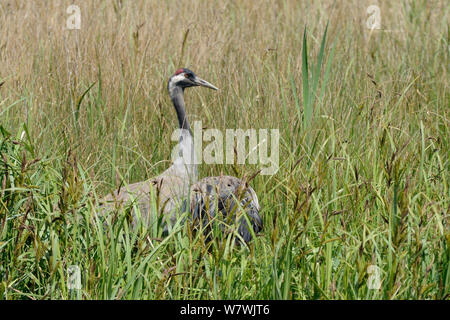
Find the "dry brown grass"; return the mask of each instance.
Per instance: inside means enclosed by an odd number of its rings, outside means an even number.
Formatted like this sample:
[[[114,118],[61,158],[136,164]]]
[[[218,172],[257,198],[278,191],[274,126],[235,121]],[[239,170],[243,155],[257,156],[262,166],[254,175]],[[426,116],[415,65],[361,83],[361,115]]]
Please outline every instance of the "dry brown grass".
[[[66,30],[67,8],[73,1],[3,1],[0,8],[2,27],[0,31],[0,78],[7,81],[0,94],[8,101],[2,107],[22,98],[26,99],[7,114],[14,125],[26,120],[41,146],[49,151],[62,148],[62,132],[75,143],[77,139],[84,159],[90,154],[89,164],[110,153],[123,119],[127,113],[125,128],[116,143],[138,149],[142,156],[154,160],[152,146],[160,140],[168,142],[170,133],[176,122],[166,92],[166,80],[177,66],[187,66],[220,87],[220,94],[196,90],[189,93],[188,106],[192,119],[201,119],[207,127],[248,127],[249,122],[260,127],[292,127],[298,119],[291,117],[288,124],[280,116],[282,88],[289,88],[289,71],[300,80],[302,32],[306,24],[313,38],[311,45],[314,56],[326,23],[330,22],[329,39],[338,39],[326,107],[327,112],[345,114],[349,103],[357,104],[369,100],[377,93],[366,73],[374,75],[381,91],[388,96],[397,94],[417,76],[417,83],[427,83],[427,79],[441,84],[437,90],[447,87],[445,58],[449,55],[438,47],[448,23],[448,8],[443,1],[428,1],[423,6],[428,12],[412,12],[410,2],[379,1],[383,27],[394,32],[370,32],[365,26],[367,15],[365,11],[370,1],[216,1],[191,1],[183,5],[176,1],[78,1],[82,15],[81,30]],[[101,97],[97,101],[91,96],[82,105],[78,121],[81,135],[74,136],[73,112],[78,98],[90,84],[100,79],[101,71]],[[426,101],[427,93],[418,88],[408,94],[417,96],[418,101]],[[289,113],[295,114],[291,94],[287,92]],[[189,29],[185,53],[181,58],[182,40]],[[417,105],[402,110],[410,113]],[[92,113],[88,124],[86,112]],[[168,154],[168,148],[157,156]],[[386,105],[392,101],[382,98]],[[98,108],[88,108],[87,103]],[[435,65],[433,72],[428,68]]]

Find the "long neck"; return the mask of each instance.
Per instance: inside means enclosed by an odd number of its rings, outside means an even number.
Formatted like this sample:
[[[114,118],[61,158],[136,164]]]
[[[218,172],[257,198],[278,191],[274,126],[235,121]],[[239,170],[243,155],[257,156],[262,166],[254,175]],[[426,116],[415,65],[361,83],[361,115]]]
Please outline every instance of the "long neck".
[[[173,88],[169,88],[169,93],[175,109],[176,111],[180,129],[179,148],[178,157],[174,161],[173,168],[178,172],[185,172],[188,176],[192,183],[193,182],[197,181],[198,171],[196,157],[194,149],[194,143],[191,130],[190,125],[186,116],[183,88],[175,87]]]
[[[174,87],[169,93],[172,101],[176,111],[180,129],[184,129],[189,131],[192,135],[190,126],[187,118],[186,115],[183,89],[179,87]]]

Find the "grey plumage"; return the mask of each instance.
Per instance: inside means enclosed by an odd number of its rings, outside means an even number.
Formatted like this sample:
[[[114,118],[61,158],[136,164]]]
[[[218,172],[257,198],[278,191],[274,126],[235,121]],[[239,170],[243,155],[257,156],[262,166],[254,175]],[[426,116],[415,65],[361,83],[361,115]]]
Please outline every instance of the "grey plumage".
[[[227,232],[232,232],[232,226],[238,226],[237,232],[245,242],[249,242],[252,238],[251,228],[255,234],[261,231],[263,224],[259,212],[260,208],[255,191],[243,180],[230,176],[218,176],[216,177],[207,177],[194,184],[191,188],[191,193],[190,198],[192,218],[200,222],[207,235],[214,223],[217,223],[222,231]],[[236,237],[236,242],[240,239]]]
[[[140,218],[144,224],[149,225],[155,224],[161,213],[163,216],[164,231],[167,231],[167,224],[175,225],[177,218],[177,212],[184,212],[183,204],[183,200],[189,192],[189,180],[175,175],[169,175],[165,172],[157,177],[146,181],[134,183],[123,187],[104,197],[102,201],[103,206],[108,209],[130,207],[134,204],[139,210]],[[132,225],[134,226],[138,219],[136,210],[132,209]],[[158,213],[152,212],[152,201],[156,202],[156,207],[160,209]]]

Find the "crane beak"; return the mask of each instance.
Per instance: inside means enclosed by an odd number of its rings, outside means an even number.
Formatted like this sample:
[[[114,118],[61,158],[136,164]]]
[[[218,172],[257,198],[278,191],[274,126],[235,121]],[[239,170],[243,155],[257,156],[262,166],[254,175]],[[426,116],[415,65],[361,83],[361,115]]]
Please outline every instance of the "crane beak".
[[[218,90],[218,88],[213,85],[205,80],[204,80],[200,78],[196,77],[194,81],[195,85],[200,86],[206,87],[211,89]]]

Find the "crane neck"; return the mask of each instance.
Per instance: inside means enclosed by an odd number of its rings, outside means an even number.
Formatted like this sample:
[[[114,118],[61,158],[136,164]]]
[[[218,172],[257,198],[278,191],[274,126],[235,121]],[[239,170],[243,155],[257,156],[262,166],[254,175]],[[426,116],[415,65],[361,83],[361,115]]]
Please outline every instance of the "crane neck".
[[[173,104],[176,111],[180,129],[183,129],[188,131],[191,135],[192,137],[192,134],[189,122],[187,118],[186,113],[184,97],[184,91],[181,87],[176,86],[172,88],[169,88],[169,93]]]
[[[187,176],[191,182],[197,181],[198,177],[197,161],[195,153],[194,142],[189,122],[187,118],[184,99],[184,90],[181,88],[176,86],[172,87],[169,84],[169,94],[173,103],[174,107],[176,111],[180,130],[179,145],[179,151],[178,156],[174,161],[173,166],[168,170],[174,170],[178,176],[180,174]]]

